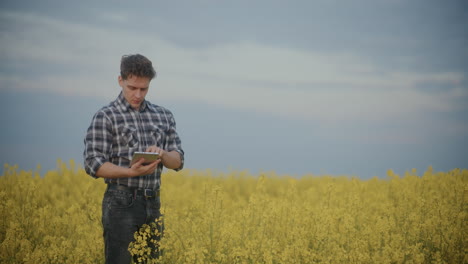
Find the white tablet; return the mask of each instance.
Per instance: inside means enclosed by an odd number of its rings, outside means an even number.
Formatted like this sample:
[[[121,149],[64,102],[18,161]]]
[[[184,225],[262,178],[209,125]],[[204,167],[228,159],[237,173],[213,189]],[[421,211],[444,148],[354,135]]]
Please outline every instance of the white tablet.
[[[145,165],[153,162],[159,159],[159,153],[151,152],[135,152],[132,158],[131,165],[132,165],[137,162],[142,158],[144,158],[145,159],[143,163]]]

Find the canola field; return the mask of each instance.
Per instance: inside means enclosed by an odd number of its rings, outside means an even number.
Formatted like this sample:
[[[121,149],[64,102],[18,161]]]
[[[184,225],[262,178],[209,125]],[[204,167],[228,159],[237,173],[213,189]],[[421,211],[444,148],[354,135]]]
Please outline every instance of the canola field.
[[[220,172],[184,170],[179,172],[166,171],[163,175],[162,201],[165,230],[161,244],[164,254],[159,260],[149,259],[148,235],[154,231],[149,227],[144,227],[135,235],[136,239],[129,249],[141,263],[468,263],[468,203],[468,170],[457,169],[446,172],[435,172],[430,168],[419,174],[414,170],[398,176],[389,170],[385,179],[376,178],[365,180],[352,177],[321,175],[307,175],[297,178],[269,173],[254,176],[242,171],[225,173]],[[34,171],[22,171],[16,166],[5,165],[0,181],[0,263],[104,263],[101,218],[101,202],[105,186],[102,179],[94,180],[72,162],[67,165],[59,162],[58,169],[41,175]]]

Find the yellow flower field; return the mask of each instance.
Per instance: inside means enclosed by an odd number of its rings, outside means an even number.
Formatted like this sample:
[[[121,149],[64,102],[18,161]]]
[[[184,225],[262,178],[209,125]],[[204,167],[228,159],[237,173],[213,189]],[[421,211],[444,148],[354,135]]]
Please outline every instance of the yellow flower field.
[[[222,172],[184,170],[178,173],[170,171],[163,174],[162,197],[165,231],[161,246],[165,252],[160,260],[148,260],[146,235],[154,231],[149,227],[144,227],[136,236],[136,242],[128,249],[144,263],[468,263],[468,237],[466,225],[468,218],[468,170],[457,169],[447,172],[435,172],[431,168],[419,175],[414,170],[403,175],[396,175],[390,170],[386,179],[361,180],[357,178],[310,175],[297,178],[266,173],[259,175],[251,175],[245,172]],[[103,248],[101,218],[101,201],[105,186],[102,180],[94,180],[71,161],[69,166],[59,162],[59,169],[41,175],[33,171],[25,172],[14,166],[5,165],[0,181],[0,263],[103,263]]]

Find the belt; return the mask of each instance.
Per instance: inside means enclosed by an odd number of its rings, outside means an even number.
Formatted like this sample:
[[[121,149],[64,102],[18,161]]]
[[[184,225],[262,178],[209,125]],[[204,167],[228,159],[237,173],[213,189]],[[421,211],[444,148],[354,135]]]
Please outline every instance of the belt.
[[[160,197],[160,190],[156,190],[150,189],[140,188],[130,187],[123,185],[112,184],[108,184],[108,189],[113,190],[119,190],[129,192],[133,194],[135,198],[135,196],[143,196],[147,199],[151,198]]]

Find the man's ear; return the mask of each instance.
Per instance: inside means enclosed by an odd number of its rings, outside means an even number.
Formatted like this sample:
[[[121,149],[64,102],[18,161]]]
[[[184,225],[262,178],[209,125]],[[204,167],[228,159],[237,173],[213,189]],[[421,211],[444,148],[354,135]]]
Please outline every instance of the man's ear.
[[[119,74],[118,78],[118,82],[121,87],[123,86],[123,80],[121,76]]]

